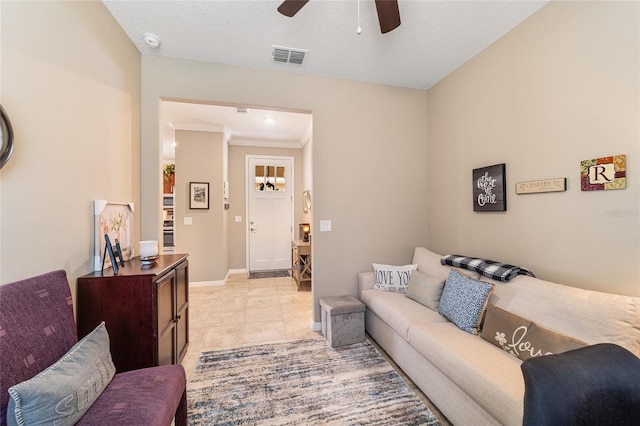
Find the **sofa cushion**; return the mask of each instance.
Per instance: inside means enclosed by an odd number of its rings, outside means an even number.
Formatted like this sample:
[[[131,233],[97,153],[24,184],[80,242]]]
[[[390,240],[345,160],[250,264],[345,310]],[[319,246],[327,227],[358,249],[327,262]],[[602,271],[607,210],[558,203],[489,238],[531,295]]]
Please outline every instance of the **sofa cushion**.
[[[55,363],[32,378],[9,388],[10,398],[7,413],[7,425],[73,424],[78,421],[105,389],[115,374],[115,367],[112,361],[109,346],[109,337],[103,321],[99,326],[81,340]]]
[[[418,271],[412,273],[405,296],[408,297],[424,306],[437,311],[439,302],[443,289],[445,283],[444,279],[427,275]]]
[[[451,322],[435,323],[414,322],[410,325],[408,343],[428,360],[472,399],[476,401],[502,424],[509,425],[519,425],[522,421],[524,384],[520,368],[522,361],[489,344],[478,336],[462,331]]]
[[[493,288],[492,284],[475,280],[460,274],[457,270],[452,270],[446,280],[438,308],[439,313],[449,319],[461,329],[473,334],[477,334],[489,296]]]
[[[560,334],[573,337],[591,345],[599,343],[616,343],[640,357],[640,297],[631,297],[581,289],[554,283],[526,276],[519,276],[510,282],[496,285],[491,300],[497,306],[512,313],[528,319],[543,327]]]
[[[388,325],[399,335],[406,340],[410,323],[423,322],[447,322],[447,320],[435,311],[426,308],[422,305],[404,296],[405,294],[380,291],[374,289],[361,291],[361,301],[366,304],[368,310],[373,312]]]
[[[453,267],[441,264],[441,260],[442,256],[427,249],[422,247],[416,247],[414,251],[414,255],[412,263],[418,265],[418,271],[430,276],[439,277],[443,279],[447,278],[451,270],[458,269]],[[464,271],[464,274],[473,278],[479,278],[481,274],[471,271]]]
[[[522,360],[543,355],[556,354],[584,347],[586,343],[570,337],[561,335],[539,326],[533,322],[490,304],[488,306],[481,334],[482,338],[502,349],[508,353]]]
[[[397,266],[374,263],[372,265],[374,271],[375,277],[374,289],[400,293],[405,293],[412,273],[418,268],[416,264],[411,265]]]

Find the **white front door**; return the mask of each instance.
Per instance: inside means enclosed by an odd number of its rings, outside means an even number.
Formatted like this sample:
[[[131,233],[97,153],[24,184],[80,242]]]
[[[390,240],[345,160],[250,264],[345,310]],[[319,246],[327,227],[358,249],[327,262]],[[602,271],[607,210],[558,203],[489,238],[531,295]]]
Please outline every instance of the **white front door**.
[[[289,157],[261,157],[247,156],[248,244],[249,271],[259,271],[279,269],[289,269],[291,264],[292,217],[293,203],[293,159]]]

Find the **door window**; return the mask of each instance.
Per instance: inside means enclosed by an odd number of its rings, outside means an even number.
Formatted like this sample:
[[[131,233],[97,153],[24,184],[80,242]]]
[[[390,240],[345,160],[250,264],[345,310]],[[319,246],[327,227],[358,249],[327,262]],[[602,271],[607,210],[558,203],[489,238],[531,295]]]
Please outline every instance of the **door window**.
[[[255,165],[255,187],[256,191],[285,191],[286,187],[285,170],[285,166],[281,165]]]

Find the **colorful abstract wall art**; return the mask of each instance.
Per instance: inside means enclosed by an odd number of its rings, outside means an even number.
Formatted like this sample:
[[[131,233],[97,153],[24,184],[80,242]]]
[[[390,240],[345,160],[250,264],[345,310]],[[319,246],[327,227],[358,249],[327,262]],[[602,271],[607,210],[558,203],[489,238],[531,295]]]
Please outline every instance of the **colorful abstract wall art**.
[[[588,191],[626,189],[626,155],[618,155],[581,161],[580,173],[581,185],[581,191]]]

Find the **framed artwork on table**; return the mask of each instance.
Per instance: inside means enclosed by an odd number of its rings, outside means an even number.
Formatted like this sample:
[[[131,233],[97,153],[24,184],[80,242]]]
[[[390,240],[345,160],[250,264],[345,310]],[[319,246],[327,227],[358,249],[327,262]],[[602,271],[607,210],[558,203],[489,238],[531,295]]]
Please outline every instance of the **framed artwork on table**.
[[[209,182],[190,182],[189,187],[190,198],[189,209],[209,209]]]
[[[111,202],[104,200],[94,200],[94,271],[99,271],[112,266],[112,262],[110,257],[107,253],[103,263],[102,258],[106,253],[106,240],[104,236],[108,235],[110,242],[114,244],[119,244],[121,252],[121,260],[130,260],[133,256],[133,239],[134,235],[133,231],[134,203],[123,203]]]
[[[473,170],[473,210],[479,212],[498,212],[507,210],[506,195],[505,163],[494,165]]]

